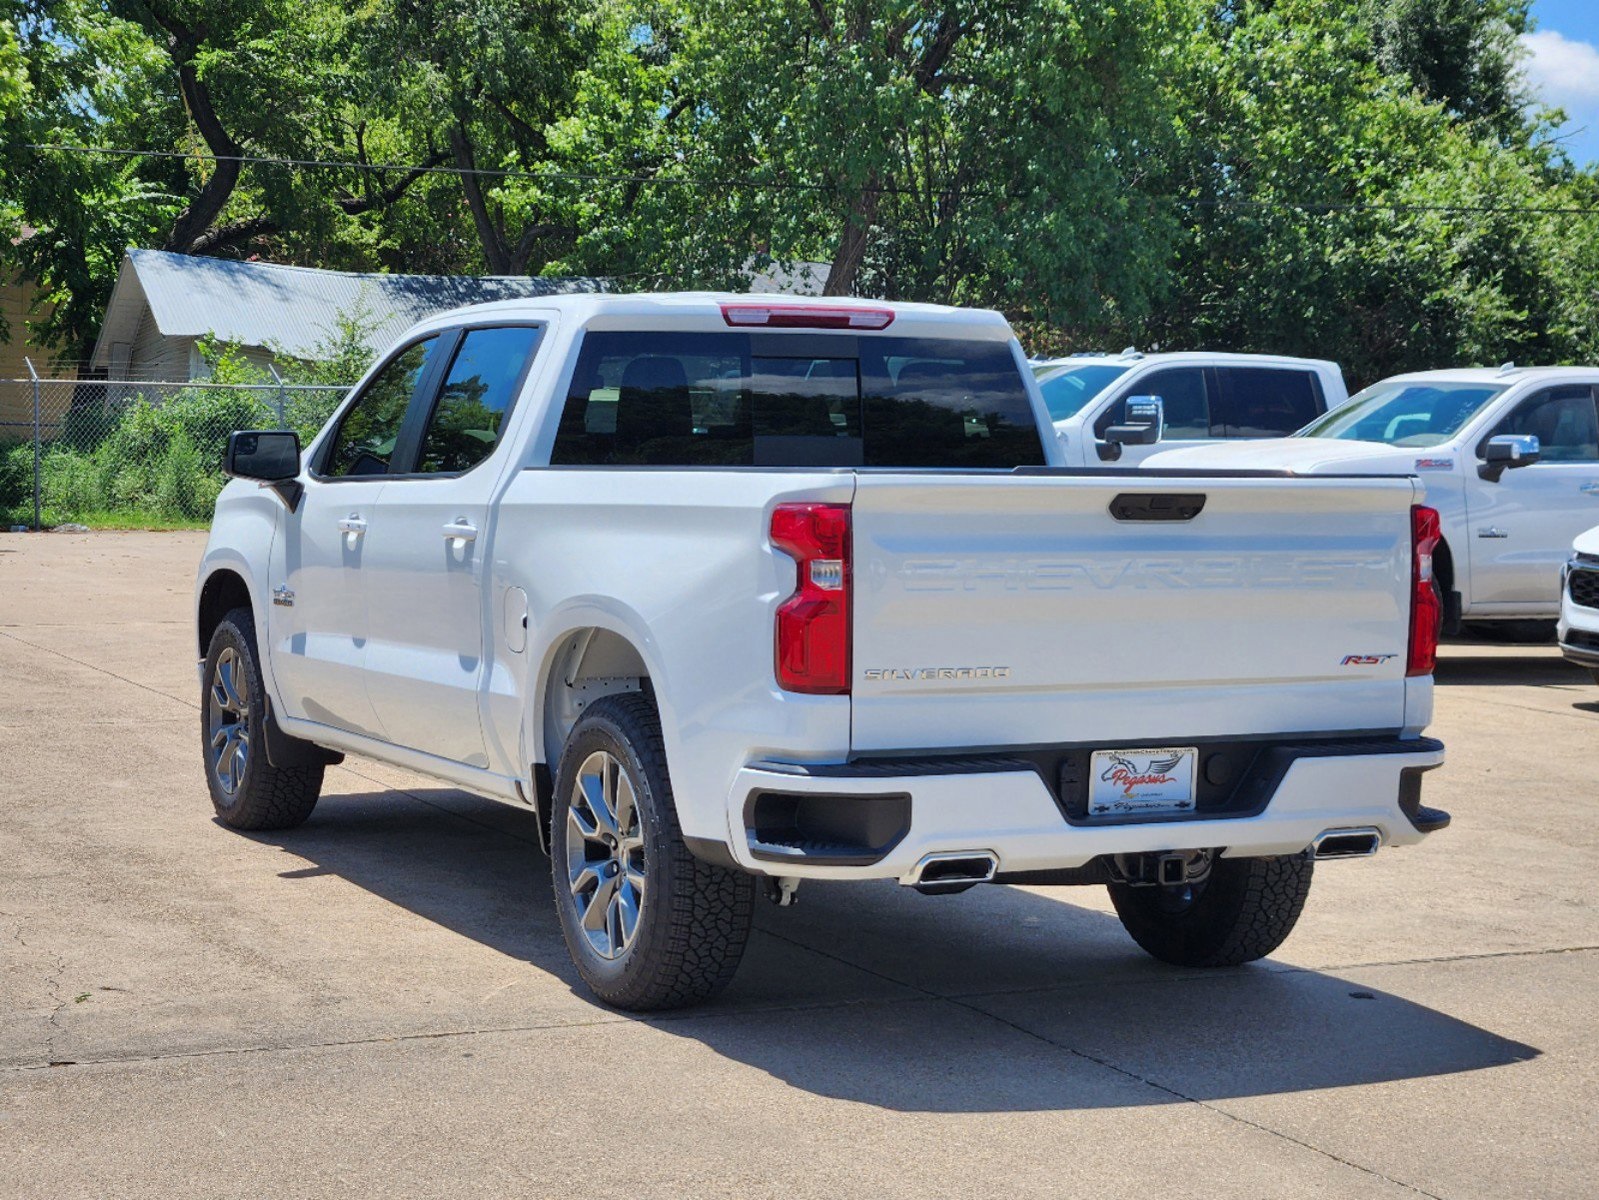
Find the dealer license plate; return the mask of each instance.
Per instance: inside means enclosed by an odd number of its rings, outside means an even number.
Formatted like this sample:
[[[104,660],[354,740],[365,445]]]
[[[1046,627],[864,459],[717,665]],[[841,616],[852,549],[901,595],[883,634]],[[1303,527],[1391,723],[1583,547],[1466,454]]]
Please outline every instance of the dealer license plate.
[[[1111,819],[1121,817],[1188,813],[1195,809],[1195,769],[1197,750],[1193,747],[1174,747],[1095,751],[1091,757],[1089,808],[1089,818]]]

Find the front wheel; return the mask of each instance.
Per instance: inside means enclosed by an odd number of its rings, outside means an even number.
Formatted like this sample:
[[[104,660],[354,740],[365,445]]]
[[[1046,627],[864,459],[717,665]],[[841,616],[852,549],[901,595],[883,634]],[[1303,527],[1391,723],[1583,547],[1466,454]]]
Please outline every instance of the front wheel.
[[[556,778],[551,831],[551,862],[556,905],[566,946],[583,980],[606,1003],[636,1012],[669,1009],[703,1001],[721,991],[733,977],[747,942],[753,911],[754,879],[744,872],[707,864],[688,852],[678,824],[658,720],[650,702],[638,693],[605,697],[591,706],[572,730],[562,754]]]
[[[1206,878],[1176,886],[1110,884],[1110,898],[1125,929],[1143,949],[1161,961],[1185,967],[1233,966],[1265,957],[1280,946],[1294,928],[1308,895],[1314,866],[1308,854],[1289,856],[1246,858],[1214,858]]]
[[[208,787],[218,819],[230,828],[249,831],[281,830],[298,826],[309,817],[319,798],[324,772],[322,764],[277,767],[271,763],[265,750],[266,698],[258,657],[253,616],[248,608],[230,610],[213,632],[204,668],[205,685],[201,700],[201,734]]]

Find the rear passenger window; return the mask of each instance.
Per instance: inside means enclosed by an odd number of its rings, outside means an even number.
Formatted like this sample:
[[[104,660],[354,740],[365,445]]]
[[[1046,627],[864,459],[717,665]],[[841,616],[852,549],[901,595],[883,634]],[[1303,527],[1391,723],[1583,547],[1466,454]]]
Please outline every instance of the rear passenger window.
[[[551,456],[554,465],[595,464],[689,466],[841,467],[1011,467],[1044,463],[1040,435],[1021,375],[1008,344],[950,340],[741,333],[668,334],[599,332],[586,335]]]
[[[416,470],[421,473],[458,473],[468,470],[490,455],[497,442],[540,330],[528,326],[468,330],[461,339],[424,432]]]
[[[327,477],[387,475],[410,402],[425,376],[437,338],[430,337],[403,349],[370,380],[341,420],[323,460],[321,473]]]
[[[1217,393],[1211,415],[1212,437],[1271,437],[1286,436],[1309,424],[1319,415],[1322,405],[1319,387],[1312,372],[1292,369],[1241,367],[1217,367]]]

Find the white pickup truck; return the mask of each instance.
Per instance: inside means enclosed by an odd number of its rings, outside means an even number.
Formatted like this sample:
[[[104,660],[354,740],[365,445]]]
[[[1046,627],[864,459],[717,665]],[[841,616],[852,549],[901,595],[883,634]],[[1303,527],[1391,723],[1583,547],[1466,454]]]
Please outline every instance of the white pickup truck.
[[[935,894],[994,880],[1107,885],[1126,928],[1154,956],[1185,965],[1237,964],[1271,952],[1298,919],[1316,861],[1416,843],[1449,817],[1420,803],[1420,776],[1443,761],[1429,723],[1437,610],[1429,579],[1433,520],[1416,479],[1065,470],[1022,351],[999,314],[943,307],[686,295],[557,297],[468,308],[420,324],[378,361],[303,454],[292,433],[238,432],[195,592],[205,771],[219,820],[236,829],[288,828],[311,815],[329,762],[359,752],[531,810],[548,845],[559,920],[580,975],[611,1005],[646,1010],[702,1000],[729,981],[745,945],[757,886],[784,903],[802,879],[890,879]]]
[[[1280,469],[1300,475],[1358,472],[1416,475],[1425,482],[1428,504],[1440,513],[1442,535],[1434,561],[1448,633],[1466,622],[1547,639],[1560,609],[1561,572],[1574,538],[1599,520],[1599,368],[1520,368],[1428,370],[1395,376],[1373,385],[1290,438],[1161,452],[1144,461],[1151,466],[1194,469]]]
[[[1238,439],[1285,437],[1346,400],[1348,395],[1340,368],[1332,361],[1246,353],[1202,352],[1142,353],[1131,347],[1116,355],[1088,354],[1033,362],[1032,367],[1062,447],[1063,463],[1074,467],[1133,466],[1160,450]],[[1141,419],[1129,406],[1152,400],[1161,401],[1158,420]]]

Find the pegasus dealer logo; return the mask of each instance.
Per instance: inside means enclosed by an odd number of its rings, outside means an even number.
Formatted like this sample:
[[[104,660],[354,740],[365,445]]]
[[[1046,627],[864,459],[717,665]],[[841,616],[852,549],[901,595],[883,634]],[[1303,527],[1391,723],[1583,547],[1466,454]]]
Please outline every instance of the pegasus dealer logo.
[[[1119,756],[1113,757],[1111,763],[1101,775],[1101,780],[1121,788],[1124,797],[1132,798],[1136,789],[1140,787],[1157,786],[1176,782],[1176,777],[1168,773],[1180,760],[1180,756],[1174,756],[1151,760],[1144,771],[1140,772],[1130,761]]]

